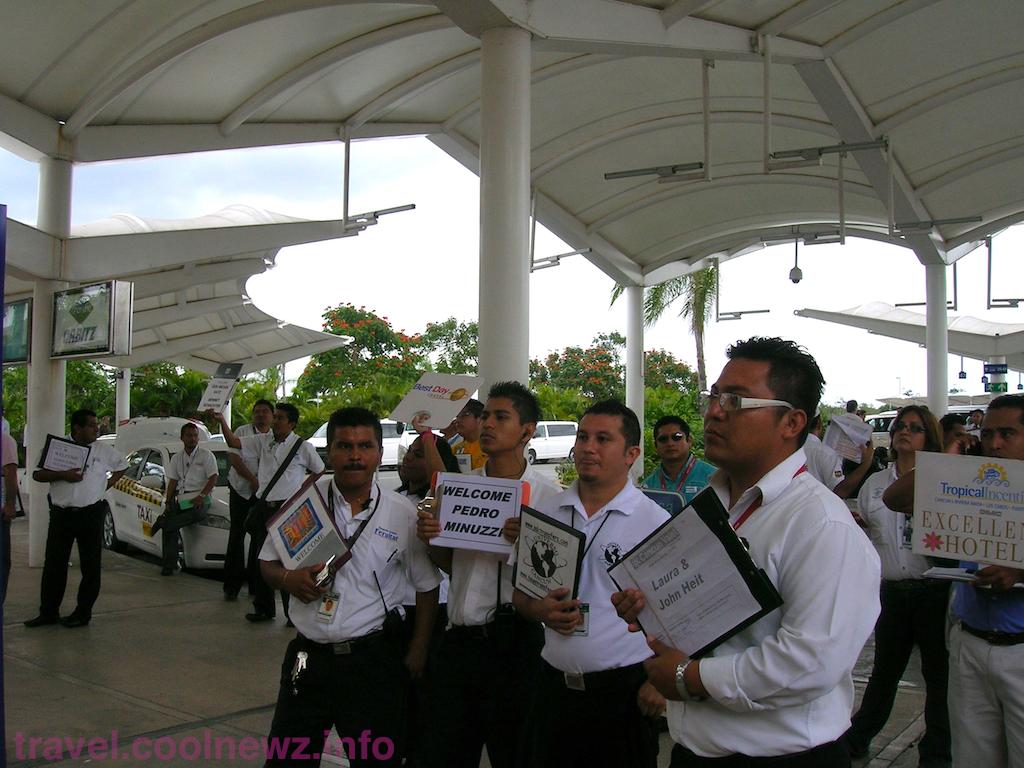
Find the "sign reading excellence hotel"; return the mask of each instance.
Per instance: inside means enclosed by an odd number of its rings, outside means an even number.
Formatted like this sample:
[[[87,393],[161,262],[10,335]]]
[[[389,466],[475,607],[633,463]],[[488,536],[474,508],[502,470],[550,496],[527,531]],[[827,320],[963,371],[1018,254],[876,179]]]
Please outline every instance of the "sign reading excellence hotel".
[[[913,518],[913,552],[917,554],[1019,568],[1024,567],[1024,462],[986,457],[970,457],[918,452],[915,474],[915,498]]]

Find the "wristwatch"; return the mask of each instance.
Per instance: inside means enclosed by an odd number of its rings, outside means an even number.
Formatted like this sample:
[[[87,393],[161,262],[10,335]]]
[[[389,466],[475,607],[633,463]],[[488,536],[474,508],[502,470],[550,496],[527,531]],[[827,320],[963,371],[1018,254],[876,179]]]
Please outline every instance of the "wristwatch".
[[[695,659],[688,659],[677,666],[675,678],[677,691],[680,695],[682,701],[704,701],[707,697],[691,694],[686,685],[685,680],[685,673],[687,668]]]

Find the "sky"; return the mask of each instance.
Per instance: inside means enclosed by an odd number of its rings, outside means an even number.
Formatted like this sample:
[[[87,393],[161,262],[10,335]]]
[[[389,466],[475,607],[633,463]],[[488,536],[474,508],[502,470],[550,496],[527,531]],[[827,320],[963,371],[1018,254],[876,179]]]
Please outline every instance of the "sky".
[[[422,137],[357,142],[352,145],[351,214],[414,203],[416,210],[382,217],[379,224],[356,237],[282,249],[272,270],[251,279],[246,287],[255,305],[278,319],[320,330],[322,310],[346,301],[388,317],[396,328],[411,333],[452,315],[461,321],[476,320],[478,305],[478,178]],[[925,269],[908,249],[849,237],[846,245],[800,246],[799,263],[805,278],[796,286],[787,279],[794,260],[793,243],[777,245],[721,265],[721,311],[769,309],[768,313],[708,325],[705,340],[708,376],[712,382],[724,364],[727,344],[755,335],[776,335],[797,340],[816,357],[827,381],[823,402],[833,403],[852,398],[868,402],[908,391],[926,393],[926,360],[924,348],[842,326],[793,316],[796,309],[844,310],[869,302],[925,302]],[[341,218],[343,155],[340,143],[206,153],[75,166],[72,226],[126,212],[144,218],[179,219],[209,214],[236,203],[309,219]],[[625,300],[609,306],[613,281],[582,256],[572,256],[555,268],[536,271],[530,281],[530,355],[537,358],[570,345],[588,346],[597,334],[625,328]],[[959,313],[1003,323],[1024,323],[1024,309],[986,310],[987,252],[980,248],[958,262]],[[36,223],[37,166],[0,149],[0,203],[8,206],[8,217],[30,224]],[[1024,245],[1024,226],[995,237],[993,279],[998,297],[1024,297],[1024,268],[1012,264]],[[694,366],[696,349],[686,323],[671,308],[659,322],[645,331],[644,349],[664,349]],[[965,360],[966,381],[959,381],[960,357],[949,357],[949,385],[973,394],[982,392],[982,362]],[[538,226],[536,258],[572,249]],[[304,363],[291,363],[286,375],[297,377]],[[1018,377],[1007,377],[1013,392]]]

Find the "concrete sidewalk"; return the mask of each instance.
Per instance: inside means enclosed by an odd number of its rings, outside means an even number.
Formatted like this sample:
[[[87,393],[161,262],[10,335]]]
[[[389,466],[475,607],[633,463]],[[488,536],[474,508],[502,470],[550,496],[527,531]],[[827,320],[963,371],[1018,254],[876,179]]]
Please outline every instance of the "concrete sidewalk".
[[[89,627],[70,629],[58,625],[26,630],[21,621],[37,614],[41,569],[27,568],[28,524],[23,517],[12,524],[13,570],[3,617],[4,682],[6,715],[7,764],[11,767],[97,765],[106,760],[44,754],[40,748],[54,742],[37,742],[34,757],[29,750],[30,739],[108,739],[116,732],[119,752],[126,756],[133,743],[144,749],[180,747],[198,748],[226,738],[238,747],[266,736],[269,729],[284,650],[295,631],[286,628],[281,613],[274,623],[252,625],[244,620],[249,601],[224,602],[218,580],[192,575],[159,576],[159,563],[104,551],[102,591]],[[870,768],[904,768],[917,765],[914,744],[922,732],[924,695],[919,671],[912,667],[899,693],[893,718],[873,745]],[[148,761],[121,757],[121,765],[155,763],[202,766],[261,765],[262,759],[228,758],[227,741],[221,741],[221,757],[154,754]],[[76,551],[62,613],[71,612],[79,579]],[[860,690],[870,670],[871,646],[867,647],[857,668]],[[663,734],[660,764],[667,765],[671,742]]]

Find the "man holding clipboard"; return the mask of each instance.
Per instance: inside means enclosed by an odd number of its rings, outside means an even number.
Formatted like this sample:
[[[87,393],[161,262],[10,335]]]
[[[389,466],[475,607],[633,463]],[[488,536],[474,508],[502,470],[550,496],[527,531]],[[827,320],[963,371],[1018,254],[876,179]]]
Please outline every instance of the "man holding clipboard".
[[[879,613],[880,562],[867,537],[859,530],[842,501],[807,473],[802,445],[808,432],[808,414],[815,414],[824,381],[814,359],[794,343],[775,338],[753,338],[728,348],[729,362],[709,393],[705,413],[706,456],[721,468],[709,481],[756,565],[764,570],[783,598],[783,605],[716,647],[708,656],[694,660],[652,638],[648,641],[656,656],[645,663],[649,679],[669,701],[667,717],[674,742],[671,768],[748,764],[747,758],[771,758],[775,768],[841,768],[851,763],[841,737],[849,725],[854,693],[851,671]],[[618,612],[637,631],[635,619],[645,600],[639,590],[626,590],[611,597]]]

